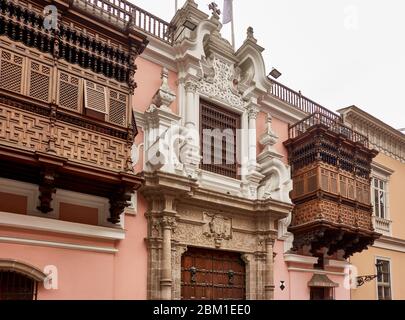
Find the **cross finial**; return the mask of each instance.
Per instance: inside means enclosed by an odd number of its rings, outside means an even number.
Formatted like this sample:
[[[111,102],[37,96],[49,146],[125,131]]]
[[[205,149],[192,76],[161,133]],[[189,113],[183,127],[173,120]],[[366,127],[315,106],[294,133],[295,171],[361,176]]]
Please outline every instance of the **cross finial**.
[[[210,9],[213,13],[213,15],[218,16],[222,13],[221,12],[219,8],[218,10],[218,6],[215,2],[211,2],[213,3],[209,4],[209,11]]]

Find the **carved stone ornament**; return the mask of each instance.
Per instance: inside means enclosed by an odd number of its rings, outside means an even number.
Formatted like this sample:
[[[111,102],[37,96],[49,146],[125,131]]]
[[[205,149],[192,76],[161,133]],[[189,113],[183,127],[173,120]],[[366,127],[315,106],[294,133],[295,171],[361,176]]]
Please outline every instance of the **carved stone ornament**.
[[[206,237],[210,238],[214,238],[216,247],[220,247],[222,240],[228,240],[232,239],[232,219],[226,218],[221,215],[203,213],[203,219],[206,223],[203,228],[203,233]]]
[[[152,103],[158,107],[169,107],[176,97],[175,93],[173,92],[168,83],[168,78],[169,74],[168,69],[164,67],[162,70],[161,75],[162,83],[159,89],[153,98]]]
[[[233,107],[240,109],[245,105],[244,101],[241,95],[239,95],[235,87],[234,81],[237,74],[233,65],[220,60],[221,59],[215,57],[213,58],[202,62],[202,66],[204,77],[200,81],[199,92],[211,98],[217,99]]]

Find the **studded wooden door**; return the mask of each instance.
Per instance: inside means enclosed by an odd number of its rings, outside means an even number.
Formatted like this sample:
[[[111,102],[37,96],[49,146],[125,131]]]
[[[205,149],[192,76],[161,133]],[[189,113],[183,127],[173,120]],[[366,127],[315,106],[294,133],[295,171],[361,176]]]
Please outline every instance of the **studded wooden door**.
[[[209,250],[193,248],[189,248],[182,258],[181,289],[181,295],[183,300],[245,300],[245,284],[246,278],[245,269],[245,265],[238,253]]]

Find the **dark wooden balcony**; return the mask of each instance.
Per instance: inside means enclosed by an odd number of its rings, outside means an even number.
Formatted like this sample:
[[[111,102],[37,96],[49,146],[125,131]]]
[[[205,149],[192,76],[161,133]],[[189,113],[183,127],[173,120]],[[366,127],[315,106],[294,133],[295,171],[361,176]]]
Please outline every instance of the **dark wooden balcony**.
[[[372,208],[370,204],[370,181],[371,163],[377,152],[368,148],[368,138],[343,125],[341,122],[320,113],[315,113],[289,128],[289,140],[285,142],[289,155],[289,161],[292,168],[293,183],[292,200],[295,205],[293,212],[292,222],[289,229],[294,235],[294,250],[301,250],[305,246],[310,246],[312,254],[318,255],[320,250],[326,248],[329,255],[333,255],[339,250],[344,250],[344,256],[348,257],[367,248],[380,235],[374,231],[372,223]]]
[[[81,15],[70,14],[59,22],[57,30],[45,30],[43,23],[44,16],[39,6],[28,6],[28,1],[14,1],[0,0],[0,176],[11,179],[37,184],[40,192],[40,204],[37,209],[46,214],[52,211],[52,196],[58,188],[104,197],[110,200],[110,222],[116,224],[128,203],[132,192],[141,186],[142,179],[134,174],[130,154],[133,141],[137,133],[131,106],[131,100],[136,85],[134,81],[136,57],[141,54],[147,44],[146,36],[124,32],[117,28],[119,36],[113,37],[105,30],[83,20]],[[83,23],[88,23],[86,33],[81,30]]]

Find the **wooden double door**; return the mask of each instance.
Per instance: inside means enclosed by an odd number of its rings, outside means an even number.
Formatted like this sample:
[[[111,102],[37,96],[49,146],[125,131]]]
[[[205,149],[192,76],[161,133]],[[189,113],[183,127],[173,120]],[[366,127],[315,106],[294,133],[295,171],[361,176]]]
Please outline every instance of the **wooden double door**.
[[[183,300],[244,300],[246,295],[246,270],[245,265],[239,253],[193,248],[189,248],[182,258],[181,273],[181,296]]]

